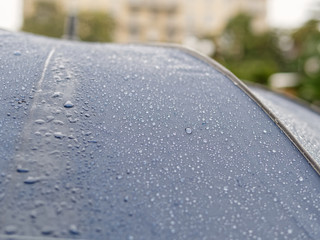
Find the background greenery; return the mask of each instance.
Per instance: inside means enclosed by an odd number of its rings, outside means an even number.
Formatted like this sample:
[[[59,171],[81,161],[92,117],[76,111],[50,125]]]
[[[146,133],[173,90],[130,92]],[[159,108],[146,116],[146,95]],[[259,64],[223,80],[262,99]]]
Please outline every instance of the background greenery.
[[[21,30],[27,32],[53,37],[60,38],[64,35],[67,22],[67,14],[61,10],[61,8],[55,2],[41,1],[37,1],[35,4],[35,13],[31,16],[24,19],[23,25]],[[77,14],[77,29],[78,37],[83,41],[108,42],[112,41],[113,32],[115,27],[115,23],[112,17],[108,14],[104,12],[83,11],[78,13]]]
[[[266,32],[260,33],[255,33],[251,26],[252,22],[252,18],[247,15],[241,14],[232,18],[221,35],[209,37],[215,43],[216,51],[212,57],[228,68],[237,76],[241,79],[261,84],[268,85],[268,79],[272,74],[281,72],[288,73],[294,73],[298,76],[299,84],[288,91],[305,100],[320,106],[320,24],[319,20],[314,19],[307,22],[300,28],[293,31],[272,29]]]
[[[241,14],[232,18],[221,35],[207,37],[214,43],[216,50],[212,57],[228,68],[237,76],[241,79],[267,85],[269,84],[268,80],[272,74],[282,72],[296,73],[299,79],[299,84],[291,89],[290,92],[305,100],[320,106],[320,25],[319,20],[315,19],[311,20],[300,28],[293,31],[272,29],[266,32],[257,34],[252,28],[252,18],[246,14]],[[66,28],[66,24],[67,14],[60,9],[54,2],[42,1],[37,1],[35,7],[36,13],[30,17],[24,19],[22,30],[28,32],[59,38],[63,36]],[[77,29],[79,40],[90,41],[108,42],[112,41],[113,32],[116,26],[113,18],[108,14],[104,12],[79,12],[77,15]]]

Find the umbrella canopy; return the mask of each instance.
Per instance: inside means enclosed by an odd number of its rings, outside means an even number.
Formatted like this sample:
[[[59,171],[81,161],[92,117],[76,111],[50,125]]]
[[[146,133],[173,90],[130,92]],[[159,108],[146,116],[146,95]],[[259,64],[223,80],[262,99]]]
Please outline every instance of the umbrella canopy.
[[[317,163],[312,157],[312,149],[319,149],[319,140],[299,133],[303,140],[297,145],[294,138],[288,139],[288,129],[279,119],[275,122],[270,111],[260,102],[232,75],[212,61],[182,48],[156,46],[89,44],[56,40],[24,34],[0,31],[0,80],[1,84],[0,135],[0,239],[74,238],[73,239],[267,239],[303,238],[320,239],[320,178],[308,161],[317,169]],[[304,141],[311,145],[311,154],[302,154]]]
[[[319,172],[320,158],[320,132],[319,117],[319,113],[318,109],[310,109],[302,102],[291,101],[283,96],[277,94],[273,92],[258,87],[250,86],[251,90],[254,94],[269,110],[275,120],[279,120],[282,127],[286,128],[286,132],[288,136],[306,156],[317,171]]]

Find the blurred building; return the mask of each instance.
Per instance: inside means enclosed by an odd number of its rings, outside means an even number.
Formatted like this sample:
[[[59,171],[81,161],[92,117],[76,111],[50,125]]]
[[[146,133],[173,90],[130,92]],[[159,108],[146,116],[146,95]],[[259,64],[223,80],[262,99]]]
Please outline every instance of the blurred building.
[[[105,11],[111,14],[116,21],[116,30],[114,38],[116,42],[145,42],[150,41],[173,42],[181,43],[186,41],[186,38],[192,36],[201,37],[221,33],[230,18],[241,12],[248,13],[254,17],[253,28],[257,31],[263,31],[267,29],[266,14],[266,4],[267,0],[168,0],[78,0],[74,1],[68,0],[46,0],[57,2],[64,11],[68,11],[73,5],[80,11],[84,10]],[[24,16],[34,14],[34,3],[38,1],[46,1],[44,0],[24,0]]]

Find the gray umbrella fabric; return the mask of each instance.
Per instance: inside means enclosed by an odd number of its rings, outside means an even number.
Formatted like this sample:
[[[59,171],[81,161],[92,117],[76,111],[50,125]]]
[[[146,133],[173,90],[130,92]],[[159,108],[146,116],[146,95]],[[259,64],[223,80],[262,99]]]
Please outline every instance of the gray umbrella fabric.
[[[251,86],[250,89],[256,96],[259,100],[263,102],[279,121],[281,121],[291,134],[294,139],[309,156],[315,162],[313,162],[316,168],[319,169],[320,161],[320,127],[319,120],[320,116],[317,109],[310,109],[306,104],[294,101],[278,94],[267,90],[262,88]]]
[[[75,239],[314,239],[320,239],[320,180],[317,173],[283,131],[243,89],[218,67],[180,48],[153,46],[78,43],[51,39],[20,33],[0,31],[0,78],[1,84],[0,135],[0,239],[44,239],[48,238]]]

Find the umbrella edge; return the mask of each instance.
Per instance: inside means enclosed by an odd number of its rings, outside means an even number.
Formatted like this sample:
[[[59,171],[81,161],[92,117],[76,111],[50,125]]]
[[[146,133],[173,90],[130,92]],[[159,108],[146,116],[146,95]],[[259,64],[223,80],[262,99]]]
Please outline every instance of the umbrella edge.
[[[211,66],[229,79],[258,105],[281,130],[302,154],[313,168],[318,174],[320,177],[320,165],[297,140],[289,130],[272,112],[264,103],[258,99],[250,89],[229,70],[213,59],[208,57],[193,49],[187,48],[187,47],[176,44],[150,43],[152,44],[133,44],[138,45],[161,47],[168,48],[177,49],[200,60],[205,63]]]

